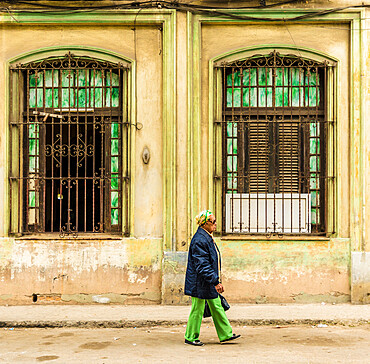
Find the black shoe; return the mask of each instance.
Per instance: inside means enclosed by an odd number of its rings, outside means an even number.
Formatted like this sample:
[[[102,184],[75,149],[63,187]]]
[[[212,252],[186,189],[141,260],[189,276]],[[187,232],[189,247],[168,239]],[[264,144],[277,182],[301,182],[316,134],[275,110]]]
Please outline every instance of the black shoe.
[[[222,343],[237,339],[241,337],[241,335],[239,335],[233,334],[230,338],[220,341]]]
[[[187,344],[197,346],[202,346],[205,344],[199,340],[190,341],[186,339],[185,340],[185,344]]]

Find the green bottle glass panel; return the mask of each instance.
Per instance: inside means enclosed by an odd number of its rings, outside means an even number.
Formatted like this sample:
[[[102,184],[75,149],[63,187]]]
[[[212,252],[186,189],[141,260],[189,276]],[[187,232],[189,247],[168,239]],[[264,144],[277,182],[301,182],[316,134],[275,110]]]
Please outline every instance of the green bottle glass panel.
[[[227,138],[227,153],[230,154],[237,154],[237,139],[233,138]]]
[[[119,197],[119,193],[116,191],[112,191],[111,194],[111,207],[116,208],[118,208],[119,207],[119,203],[118,199]]]
[[[315,72],[306,72],[305,82],[305,86],[306,85],[314,86],[319,85],[319,75]]]
[[[114,138],[119,138],[119,124],[117,123],[112,123],[111,126],[111,137]]]
[[[232,107],[233,105],[232,90],[232,88],[228,88],[226,89],[227,97],[227,107]]]
[[[118,107],[119,105],[119,89],[118,87],[114,87],[112,90],[112,102],[111,100],[112,104],[111,107]]]
[[[294,86],[301,86],[302,84],[301,77],[301,73],[300,69],[296,68],[291,68],[290,71],[291,81],[291,85]]]
[[[227,159],[227,170],[228,172],[232,172],[237,171],[237,156],[228,156]]]
[[[246,86],[256,86],[257,84],[257,70],[256,68],[252,68],[250,69],[244,70],[243,75],[243,85]]]
[[[310,189],[312,190],[321,188],[320,187],[320,183],[318,175],[315,174],[317,173],[311,173],[310,180]]]
[[[41,72],[39,72],[35,74],[35,78],[37,81],[37,86],[39,87],[43,87],[43,83],[44,77],[42,70]]]
[[[303,106],[303,92],[299,92],[304,90],[301,89],[303,88],[296,87],[292,87],[291,90],[291,102],[293,103],[290,105],[294,107]]]
[[[259,86],[271,86],[272,84],[272,69],[270,68],[262,68],[258,69],[258,82]]]
[[[115,175],[111,175],[111,190],[117,190],[119,185],[118,182],[119,182],[118,179],[118,175],[114,174]]]
[[[314,122],[315,123],[310,123],[310,136],[319,136],[319,132],[318,123]]]
[[[231,73],[227,75],[227,86],[232,86],[233,84],[233,76]]]
[[[319,105],[320,101],[320,95],[319,90],[315,87],[310,87],[310,93],[309,102],[309,106],[310,106],[314,107]]]
[[[78,85],[80,87],[84,87],[89,86],[89,71],[87,70],[78,70],[78,77],[77,75]]]
[[[35,191],[29,191],[29,207],[35,207],[36,205]]]
[[[118,209],[111,209],[111,225],[118,225],[119,221],[119,213]]]
[[[257,93],[257,89],[253,87],[250,88],[244,88],[243,91],[243,106],[248,107],[256,107],[257,105],[257,96],[256,98]]]
[[[276,71],[275,85],[278,86],[283,86],[283,76],[284,78],[283,69],[281,68],[277,68]]]
[[[118,157],[111,157],[111,173],[116,173],[120,170],[119,169]]]
[[[241,92],[240,88],[234,88],[234,93],[233,91],[234,97],[233,96],[234,105],[232,106],[236,107],[240,107],[241,105]]]
[[[88,107],[89,91],[85,88],[78,90],[78,106],[79,108],[83,108]]]
[[[227,107],[240,107],[241,103],[241,101],[240,97],[241,93],[240,88],[236,88],[232,89],[233,88],[228,88],[227,91]]]
[[[311,206],[315,206],[317,205],[316,200],[317,193],[316,191],[312,191],[311,194]]]
[[[32,75],[30,72],[29,77],[29,87],[35,87],[36,85],[36,75],[32,73]]]
[[[73,107],[74,105],[74,99],[73,94],[74,96],[74,91],[73,89],[63,88],[62,91],[62,108],[66,108]]]
[[[291,96],[289,90],[289,88],[285,87],[283,89],[284,105],[285,106],[290,106],[291,102]]]
[[[272,107],[272,88],[270,87],[266,88],[260,88],[259,91],[259,106],[262,107]]]
[[[95,96],[94,101],[94,107],[102,107],[102,89],[100,88],[95,88],[94,92]]]
[[[29,127],[29,138],[36,138],[36,124],[29,124],[28,129]]]
[[[108,88],[103,88],[103,107],[111,107],[111,90]]]
[[[102,86],[102,71],[98,70],[93,70],[91,71],[92,75],[91,77],[92,85],[96,87]]]
[[[237,123],[234,123],[231,122],[227,123],[227,136],[230,137],[236,137],[237,135]]]
[[[32,173],[36,172],[36,171],[38,168],[38,157],[30,156],[29,159],[29,172]]]
[[[317,172],[318,170],[318,163],[317,163],[318,161],[316,156],[311,156],[310,159],[310,171],[313,172]]]
[[[106,71],[106,75],[105,77],[106,81],[106,85],[109,86],[119,86],[119,75],[113,72]]]
[[[43,89],[41,88],[37,88],[37,107],[42,108],[43,106],[43,102],[44,98]]]
[[[35,108],[36,106],[36,98],[35,89],[33,88],[29,90],[29,107],[31,108]]]
[[[45,106],[46,108],[50,108],[54,107],[54,108],[58,107],[58,89],[46,89],[45,92]]]
[[[38,89],[32,88],[29,92],[29,104],[30,108],[37,108],[35,107],[42,108],[43,106],[43,88],[36,88]]]
[[[112,73],[112,86],[119,86],[119,75],[115,73]]]
[[[45,87],[50,87],[50,88],[54,87],[58,87],[59,80],[58,77],[58,70],[45,70]]]
[[[283,88],[281,87],[276,87],[275,92],[275,106],[278,107],[282,107],[283,105],[283,96],[284,98],[283,92]]]
[[[233,74],[233,79],[234,83],[233,81],[234,86],[240,86],[241,84],[241,78],[240,73],[237,69]]]
[[[29,154],[31,155],[35,155],[36,153],[36,139],[29,139]]]
[[[61,71],[62,87],[73,87],[74,85],[74,71],[72,70],[63,70]]]
[[[311,223],[313,224],[317,224],[317,220],[316,213],[317,209],[315,208],[311,208]]]
[[[237,180],[235,172],[234,174],[228,173],[227,176],[227,189],[231,190],[232,189],[236,189],[237,187]]]
[[[117,139],[112,139],[111,142],[111,155],[118,155],[119,153],[119,140]]]
[[[311,138],[310,141],[310,153],[313,154],[320,154],[320,139],[316,138]]]

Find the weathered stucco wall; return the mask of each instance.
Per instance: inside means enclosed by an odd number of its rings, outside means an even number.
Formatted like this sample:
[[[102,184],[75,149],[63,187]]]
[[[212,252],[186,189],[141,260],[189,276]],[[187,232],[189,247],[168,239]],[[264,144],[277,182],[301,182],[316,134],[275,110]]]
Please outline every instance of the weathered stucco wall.
[[[351,294],[349,277],[350,273],[350,243],[348,239],[336,239],[321,242],[309,241],[226,241],[216,239],[222,255],[222,277],[225,288],[225,295],[230,302],[267,303],[287,302],[307,303],[320,302],[337,303],[350,301]],[[163,302],[168,304],[187,303],[190,298],[179,296],[183,291],[187,252],[166,252],[164,257],[163,270]]]
[[[108,240],[18,240],[2,238],[0,242],[0,304],[10,303],[29,304],[33,303],[33,295],[38,295],[38,302],[93,303],[93,296],[100,295],[109,298],[112,303],[138,304],[155,303],[160,303],[162,248],[163,239],[138,239]]]
[[[58,239],[58,234],[51,240],[37,236],[35,240],[6,238],[0,238],[0,304],[10,303],[25,304],[31,303],[36,293],[38,302],[93,303],[93,296],[102,295],[117,303],[159,303],[161,299],[161,268],[163,240],[163,220],[162,207],[163,203],[162,120],[162,33],[158,26],[136,26],[134,32],[132,26],[113,25],[107,24],[103,26],[87,24],[83,25],[58,24],[48,25],[17,25],[3,25],[0,29],[0,86],[7,83],[7,62],[13,58],[29,52],[36,52],[43,48],[77,46],[114,52],[125,58],[136,60],[135,84],[138,97],[135,101],[137,122],[141,123],[143,129],[135,132],[134,142],[129,145],[134,148],[132,155],[136,156],[131,162],[130,177],[136,183],[131,187],[130,198],[134,197],[131,215],[131,238],[107,240],[103,238],[85,240],[80,236],[78,240]],[[0,87],[0,171],[0,198],[2,202],[0,210],[0,236],[6,236],[9,225],[8,212],[8,191],[7,170],[8,150],[7,139],[8,121],[7,117],[9,96],[7,87]],[[150,163],[144,165],[141,157],[144,146],[148,147],[151,153]]]

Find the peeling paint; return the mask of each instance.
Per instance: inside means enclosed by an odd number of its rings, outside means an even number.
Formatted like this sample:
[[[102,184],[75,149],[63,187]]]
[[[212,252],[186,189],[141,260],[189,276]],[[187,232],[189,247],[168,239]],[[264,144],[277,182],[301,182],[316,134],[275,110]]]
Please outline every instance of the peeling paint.
[[[144,305],[146,301],[160,303],[161,277],[162,239],[128,239],[99,241],[87,240],[70,241],[66,240],[34,240],[9,239],[2,246],[0,261],[0,279],[3,283],[0,287],[0,294],[4,297],[11,292],[13,295],[8,299],[15,303],[32,303],[32,294],[37,293],[39,302],[74,302],[83,303],[92,302],[91,296],[106,293],[112,295],[111,302],[116,303],[122,302],[129,303],[138,302]]]

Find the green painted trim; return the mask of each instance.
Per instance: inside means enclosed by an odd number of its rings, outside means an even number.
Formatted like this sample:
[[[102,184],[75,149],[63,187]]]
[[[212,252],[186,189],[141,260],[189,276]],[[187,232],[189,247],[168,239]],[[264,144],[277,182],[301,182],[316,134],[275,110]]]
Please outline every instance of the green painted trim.
[[[216,17],[204,15],[196,15],[196,21],[209,24],[238,24],[242,23],[247,24],[282,24],[287,23],[291,24],[306,23],[322,21],[328,21],[337,22],[342,20],[347,21],[351,18],[351,13],[356,15],[363,10],[360,8],[349,8],[342,11],[300,20],[296,21],[290,19],[307,14],[313,14],[317,13],[317,9],[270,9],[254,10],[236,9],[224,10],[225,13],[261,18],[263,20],[255,19],[247,20]],[[275,18],[277,21],[266,21],[262,18]],[[330,10],[332,8],[321,8],[320,11]]]
[[[10,81],[9,66],[5,63],[4,75],[5,85],[3,85],[4,89],[5,115],[5,120],[3,120],[2,126],[5,130],[5,148],[4,159],[5,163],[3,168],[4,172],[5,180],[3,181],[4,185],[2,196],[2,200],[4,204],[4,210],[3,208],[4,218],[2,224],[1,231],[3,231],[5,236],[9,235],[11,219],[10,198],[10,188],[9,175],[10,170],[9,166],[10,158],[10,149],[9,145],[10,137],[9,119],[10,115],[10,107],[9,109],[10,101]]]
[[[131,71],[128,75],[129,84],[131,88],[131,92],[129,92],[128,104],[127,107],[129,108],[128,113],[130,120],[128,120],[130,124],[129,133],[129,137],[128,139],[129,143],[128,147],[130,151],[129,156],[128,166],[129,184],[129,192],[130,196],[128,198],[128,225],[129,235],[132,236],[135,230],[135,217],[134,213],[135,199],[135,175],[136,165],[135,158],[136,136],[137,112],[136,114],[137,107],[135,95],[136,95],[137,64],[136,60],[132,62]]]
[[[120,62],[124,62],[130,64],[134,63],[134,60],[115,52],[108,50],[95,47],[86,46],[66,45],[59,46],[54,46],[36,49],[36,50],[23,53],[8,60],[8,64],[21,63],[25,63],[32,62],[44,59],[53,56],[58,57],[64,55],[66,51],[73,51],[75,55],[80,56],[90,56],[95,58],[99,60],[104,60],[113,62],[117,63]]]
[[[365,51],[361,45],[361,33],[355,25],[361,18],[365,18],[364,9],[349,9],[336,13],[300,21],[300,23],[315,22],[348,22],[351,26],[351,64],[356,66],[351,72],[351,136],[350,151],[351,159],[350,172],[351,176],[350,195],[352,202],[350,213],[350,237],[355,239],[353,249],[364,249],[363,238],[359,239],[359,233],[363,234],[364,224],[362,210],[365,194],[363,180],[363,151],[359,152],[358,146],[363,147],[363,126],[364,90],[362,89],[360,76],[354,79],[354,75],[361,75],[360,65],[365,57]],[[201,69],[197,67],[196,58],[200,59],[201,51],[201,24],[233,24],[244,25],[260,23],[259,21],[252,21],[216,18],[207,16],[194,15],[188,27],[194,31],[188,35],[191,37],[193,50],[191,61],[189,58],[189,69],[192,85],[198,85],[201,79]],[[284,18],[288,13],[290,17],[309,13],[313,10],[295,10],[253,11],[236,11],[231,12],[251,16],[259,15],[265,17],[272,16]],[[195,141],[200,139],[200,135],[194,135],[200,132],[195,121],[200,120],[201,106],[199,102],[191,106],[193,110],[189,110],[188,115],[192,117],[189,122],[194,128],[189,128],[189,133],[195,134],[188,137],[191,144],[188,148],[199,148]],[[214,206],[213,195],[213,136],[211,132],[208,147],[209,160],[208,177],[209,188],[208,193],[209,202]],[[193,186],[200,188],[200,170],[196,163],[196,157],[193,153],[193,163],[189,162],[189,172],[192,177]],[[209,123],[213,122],[213,110],[214,106],[212,85],[214,81],[214,75],[209,68],[209,83],[210,87],[209,94]],[[339,228],[340,211],[339,198],[341,185],[339,181],[334,191],[336,207],[335,215],[337,219],[336,223]],[[339,69],[340,63],[337,59],[322,52],[302,47],[302,51],[311,53],[316,57],[325,57],[337,62]],[[337,176],[340,171],[340,156],[338,152],[340,139],[338,129],[336,135],[337,150],[334,167]],[[336,98],[340,92],[340,73],[338,69],[334,76],[337,87]],[[212,61],[217,60],[243,50],[239,49],[215,57]],[[200,89],[194,87],[193,96],[196,101],[200,99]],[[339,105],[336,101],[334,108],[334,117],[338,118]],[[194,200],[199,200],[199,195],[194,193],[189,196]],[[355,117],[355,105],[361,105],[360,110]],[[288,49],[295,50],[298,48],[292,45]],[[281,23],[269,22],[268,24],[283,24]],[[335,233],[333,238],[342,234]],[[362,90],[359,95],[356,90]],[[360,175],[355,175],[356,169]],[[276,45],[264,45],[270,47]]]
[[[16,25],[21,24],[112,24],[121,25],[134,24],[138,25],[145,24],[149,25],[158,24],[162,24],[168,16],[172,16],[175,10],[160,9],[118,10],[94,11],[82,13],[72,13],[68,12],[64,13],[49,13],[45,14],[33,12],[23,12],[26,10],[18,10],[12,9],[12,14],[4,13],[0,15],[0,24],[12,24]]]
[[[199,110],[201,106],[201,81],[200,77],[193,77],[200,73],[201,63],[201,54],[199,45],[201,34],[201,24],[192,20],[196,17],[193,15],[189,18],[188,25],[188,38],[192,37],[191,46],[191,51],[189,59],[191,63],[188,67],[189,97],[191,100],[188,104],[188,127],[189,136],[188,136],[190,152],[190,158],[189,162],[190,170],[189,198],[191,198],[189,216],[190,216],[189,229],[190,236],[196,231],[194,219],[201,209],[209,208],[206,206],[202,206],[201,185],[201,174],[199,173],[201,166],[201,119]]]
[[[287,55],[292,54],[297,55],[298,52],[300,57],[307,58],[318,62],[326,60],[330,60],[333,62],[338,62],[339,60],[328,53],[322,52],[312,48],[297,46],[286,44],[263,44],[260,46],[255,45],[241,48],[221,54],[211,59],[210,62],[215,63],[221,61],[227,61],[242,60],[256,54],[266,55],[274,50],[278,50],[282,55]],[[294,52],[292,53],[287,53],[283,51]]]
[[[350,212],[350,235],[352,239],[352,251],[359,251],[364,250],[364,216],[363,212],[364,194],[363,157],[364,123],[362,110],[364,98],[362,87],[362,73],[364,53],[365,51],[362,46],[362,38],[361,29],[362,25],[361,18],[365,17],[364,11],[358,13],[357,17],[354,17],[351,23],[351,89],[350,93],[351,97],[350,118]]]
[[[176,250],[176,238],[175,234],[176,228],[176,132],[177,130],[176,123],[177,118],[176,97],[176,11],[171,11],[169,19],[163,23],[163,118],[163,177],[164,181],[163,186],[163,216],[164,224],[163,228],[164,242],[164,250]]]
[[[188,178],[188,183],[187,187],[188,195],[187,213],[188,217],[187,222],[187,243],[189,246],[191,238],[193,229],[193,172],[193,145],[194,147],[193,141],[192,124],[193,96],[192,78],[193,60],[192,55],[193,51],[192,42],[192,13],[188,12],[187,15],[187,63],[188,61],[187,70],[187,82],[188,86],[187,93],[187,121],[188,119],[187,128],[187,154]]]

